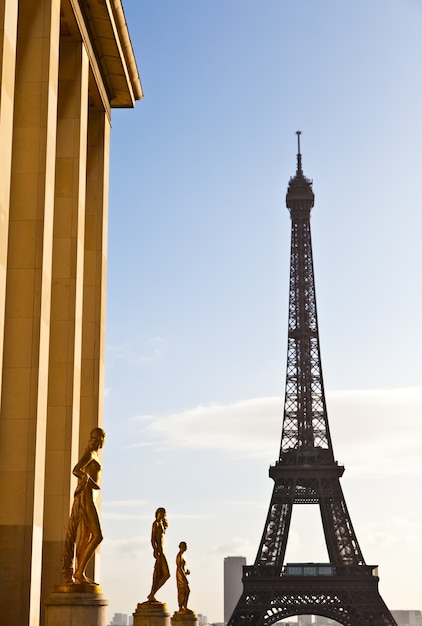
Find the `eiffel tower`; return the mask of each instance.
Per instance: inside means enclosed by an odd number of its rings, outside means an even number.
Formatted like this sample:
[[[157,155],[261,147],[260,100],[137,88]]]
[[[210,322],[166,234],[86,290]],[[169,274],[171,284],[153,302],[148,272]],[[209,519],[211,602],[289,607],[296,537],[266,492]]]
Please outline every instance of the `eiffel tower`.
[[[377,565],[366,565],[354,530],[340,483],[345,468],[335,462],[328,421],[321,364],[310,226],[310,213],[314,203],[313,182],[303,175],[300,145],[300,130],[298,133],[297,173],[290,179],[286,199],[292,222],[287,368],[283,426],[279,459],[269,470],[274,486],[266,522],[254,565],[243,568],[243,592],[227,626],[264,626],[292,616],[310,614],[327,617],[347,626],[398,626],[378,591]],[[285,555],[292,513],[293,504],[319,504],[329,563],[285,563]]]

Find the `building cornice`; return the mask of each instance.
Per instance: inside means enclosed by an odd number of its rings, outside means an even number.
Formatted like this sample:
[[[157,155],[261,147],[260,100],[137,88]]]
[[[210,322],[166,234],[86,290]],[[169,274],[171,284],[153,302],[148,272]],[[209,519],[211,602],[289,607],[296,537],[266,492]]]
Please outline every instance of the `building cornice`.
[[[80,33],[91,60],[91,66],[97,82],[101,96],[104,102],[106,110],[123,107],[133,107],[136,100],[143,98],[143,93],[135,57],[129,34],[121,0],[70,0]]]
[[[119,33],[121,38],[123,50],[125,56],[134,90],[136,100],[140,100],[143,96],[143,92],[137,65],[131,41],[123,8],[121,0],[112,0],[112,4]]]

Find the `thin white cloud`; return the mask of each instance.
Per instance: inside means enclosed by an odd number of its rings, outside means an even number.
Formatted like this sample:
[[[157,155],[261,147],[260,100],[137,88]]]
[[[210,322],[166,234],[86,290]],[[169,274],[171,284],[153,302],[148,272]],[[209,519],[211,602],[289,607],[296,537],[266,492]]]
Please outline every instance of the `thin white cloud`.
[[[256,551],[256,545],[253,545],[251,542],[244,538],[234,538],[224,544],[220,544],[215,547],[212,552],[218,555],[222,559],[228,555],[233,556],[244,556],[248,557],[250,561],[250,555]]]
[[[172,447],[196,447],[196,449],[216,449],[234,452],[238,454],[268,457],[274,456],[277,446],[276,442],[280,436],[282,409],[282,403],[280,398],[261,398],[242,401],[227,405],[214,403],[208,406],[200,406],[180,412],[158,417],[146,416],[141,416],[136,419],[148,422],[145,428],[146,434],[157,440],[160,445],[165,444]]]
[[[329,393],[327,398],[330,426],[335,450],[341,455],[352,459],[361,472],[397,475],[420,472],[420,443],[422,435],[422,388],[409,388],[407,389],[375,390],[365,390]]]
[[[150,539],[144,536],[137,536],[129,538],[123,538],[113,539],[105,538],[101,545],[102,556],[112,559],[117,557],[135,559],[150,551]]]
[[[412,550],[418,550],[420,545],[420,538],[422,530],[422,520],[406,518],[397,516],[383,521],[382,523],[375,521],[361,526],[360,533],[360,540],[374,552],[378,549],[392,550],[394,548],[398,554],[400,550],[408,549],[410,555]]]
[[[139,506],[147,504],[147,501],[143,500],[117,500],[111,501],[103,500],[102,502],[102,506],[105,507],[119,507],[117,508],[124,507],[128,507]]]
[[[146,337],[142,336],[137,338],[130,342],[125,342],[115,345],[106,345],[108,359],[112,361],[123,360],[127,363],[140,363],[153,361],[161,357],[165,349],[165,339],[160,336],[154,336]]]
[[[139,448],[145,448],[150,447],[154,444],[153,443],[152,441],[144,441],[142,442],[138,442],[130,445],[124,446],[124,449]]]
[[[335,454],[338,449],[342,458],[353,459],[355,466],[365,473],[412,473],[419,465],[422,428],[422,388],[404,389],[335,391],[327,393],[329,420]],[[188,448],[216,450],[228,452],[237,456],[276,459],[281,435],[283,411],[283,402],[281,397],[266,397],[246,400],[226,405],[216,403],[162,416],[145,415],[137,417],[143,424],[143,443],[134,446],[152,443],[161,448]]]
[[[267,506],[267,502],[263,503],[262,501],[255,501],[239,500],[231,499],[230,502],[226,502],[232,506],[233,506],[241,508],[246,508],[247,510],[256,509],[260,509],[268,507]],[[222,504],[224,505],[224,501]]]
[[[150,514],[146,514],[124,513],[118,512],[104,511],[102,514],[102,518],[105,520],[123,521],[124,520],[141,520],[150,519],[151,515]]]
[[[151,520],[151,512],[145,513],[128,512],[128,508],[137,507],[137,506],[147,504],[146,501],[107,501],[103,503],[103,510],[102,515],[103,519],[112,520]],[[180,513],[172,513],[172,520],[178,519],[189,520],[204,520],[215,519],[219,515],[213,514],[202,514]]]

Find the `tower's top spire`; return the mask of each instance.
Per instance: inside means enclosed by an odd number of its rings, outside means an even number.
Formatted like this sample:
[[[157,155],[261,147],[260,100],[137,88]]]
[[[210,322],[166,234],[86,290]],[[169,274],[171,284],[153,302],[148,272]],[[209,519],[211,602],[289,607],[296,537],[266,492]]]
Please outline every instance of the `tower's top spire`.
[[[314,204],[314,194],[312,188],[312,181],[304,176],[302,168],[302,158],[300,146],[300,141],[301,131],[296,131],[298,144],[297,165],[296,175],[289,180],[289,185],[286,197],[286,205],[291,211],[292,217],[309,216],[310,211]]]
[[[302,166],[302,159],[300,147],[300,139],[301,131],[296,131],[297,137],[298,146],[297,161],[297,167],[296,175],[297,177],[300,173],[301,174],[303,175]]]

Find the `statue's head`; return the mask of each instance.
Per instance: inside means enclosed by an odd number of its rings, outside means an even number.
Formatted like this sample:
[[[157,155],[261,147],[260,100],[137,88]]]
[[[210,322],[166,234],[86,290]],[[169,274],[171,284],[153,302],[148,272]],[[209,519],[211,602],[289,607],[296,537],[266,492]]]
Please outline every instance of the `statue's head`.
[[[163,524],[164,528],[168,528],[168,522],[166,516],[166,512],[165,508],[161,507],[156,510],[155,517],[157,522],[161,521]]]
[[[103,447],[104,441],[106,436],[106,432],[102,428],[96,427],[91,431],[90,436],[90,440],[88,446],[91,449],[97,450]]]
[[[179,543],[179,548],[181,552],[185,552],[187,550],[187,546],[186,542],[183,541]]]

